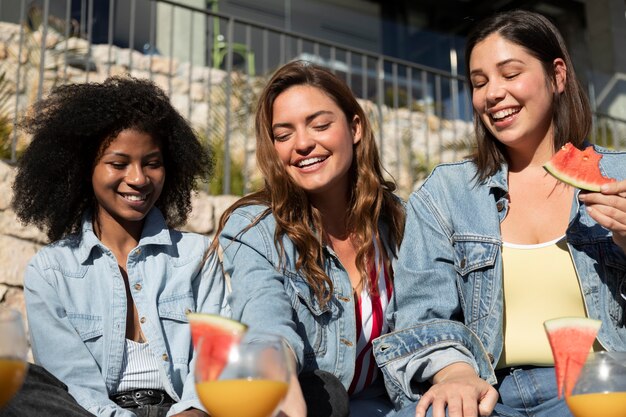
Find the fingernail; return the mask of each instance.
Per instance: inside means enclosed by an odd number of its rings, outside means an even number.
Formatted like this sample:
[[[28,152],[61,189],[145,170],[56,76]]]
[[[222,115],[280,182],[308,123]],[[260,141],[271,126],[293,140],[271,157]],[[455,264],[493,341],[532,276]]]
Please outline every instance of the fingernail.
[[[609,190],[609,186],[608,184],[604,184],[600,187],[601,191],[605,192]]]

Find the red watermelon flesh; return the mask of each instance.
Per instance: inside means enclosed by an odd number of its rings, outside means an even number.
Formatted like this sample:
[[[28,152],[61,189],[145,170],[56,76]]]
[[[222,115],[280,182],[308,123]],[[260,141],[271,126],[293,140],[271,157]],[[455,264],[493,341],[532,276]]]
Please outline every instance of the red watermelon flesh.
[[[601,321],[587,318],[567,317],[544,321],[544,326],[553,353],[557,383],[557,387],[559,398],[562,396],[565,388],[565,396],[569,395],[573,389],[587,357],[589,354],[598,332],[601,325]]]
[[[570,143],[567,143],[543,166],[548,172],[561,181],[568,184],[581,189],[598,192],[603,184],[617,181],[615,179],[604,177],[600,171],[598,164],[603,155],[597,154],[591,145],[581,151]]]
[[[196,350],[196,372],[201,381],[211,381],[217,379],[227,363],[231,347],[238,345],[247,330],[247,326],[237,321],[226,318],[218,315],[201,313],[188,313],[188,317],[190,325],[192,341],[193,345]]]

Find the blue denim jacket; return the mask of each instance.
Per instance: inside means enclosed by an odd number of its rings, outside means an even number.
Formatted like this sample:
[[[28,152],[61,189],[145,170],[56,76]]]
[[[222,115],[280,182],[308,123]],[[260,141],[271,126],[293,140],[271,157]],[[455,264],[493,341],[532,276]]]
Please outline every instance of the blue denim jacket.
[[[334,283],[334,292],[331,299],[325,306],[321,306],[304,277],[296,268],[297,250],[289,238],[283,237],[284,259],[282,264],[274,241],[275,219],[270,213],[243,233],[267,207],[257,205],[241,207],[234,211],[227,222],[219,238],[224,251],[223,263],[225,271],[231,274],[232,292],[228,298],[233,317],[249,325],[251,333],[267,332],[283,336],[295,354],[299,373],[322,369],[335,375],[348,388],[354,376],[356,343],[355,302],[349,276],[337,257],[329,247],[324,249],[324,270]]]
[[[88,411],[98,416],[135,416],[132,412],[119,407],[108,398],[119,382],[124,350],[127,306],[125,286],[115,256],[94,234],[90,217],[84,216],[81,234],[74,235],[42,248],[29,263],[25,275],[25,296],[33,353],[36,361],[68,385],[69,393]],[[201,408],[195,392],[191,360],[192,352],[187,312],[198,311],[218,313],[224,294],[224,281],[211,278],[213,263],[202,262],[209,243],[205,236],[168,229],[158,208],[148,212],[139,244],[128,255],[127,268],[131,293],[142,322],[142,329],[160,363],[161,378],[168,393],[177,402],[167,415],[172,415],[190,407]]]
[[[384,374],[388,393],[398,408],[417,400],[422,389],[428,388],[426,382],[439,370],[454,362],[463,361],[472,364],[481,377],[491,384],[495,384],[494,366],[498,363],[503,343],[503,313],[501,240],[500,224],[507,214],[508,201],[505,197],[508,191],[506,167],[482,183],[475,181],[475,165],[468,161],[437,166],[421,187],[412,194],[407,205],[407,218],[404,238],[394,267],[395,281],[396,311],[390,319],[395,330],[374,341],[374,355]],[[626,256],[612,240],[610,232],[596,223],[579,202],[577,190],[572,206],[569,225],[566,233],[568,245],[579,279],[588,315],[604,322],[597,337],[606,350],[626,350]],[[618,179],[626,179],[626,153],[596,149],[603,154],[601,169],[605,175]]]

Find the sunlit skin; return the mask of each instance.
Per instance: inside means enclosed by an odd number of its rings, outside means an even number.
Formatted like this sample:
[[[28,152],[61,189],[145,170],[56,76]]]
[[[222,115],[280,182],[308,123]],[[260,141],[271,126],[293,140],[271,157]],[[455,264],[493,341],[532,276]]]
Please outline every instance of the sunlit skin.
[[[324,230],[324,238],[339,258],[347,272],[354,289],[361,289],[361,276],[356,263],[356,252],[354,244],[346,228],[345,216],[349,205],[350,170],[354,156],[354,147],[361,139],[361,121],[356,117],[349,123],[343,111],[331,98],[318,88],[306,85],[295,85],[284,91],[275,99],[272,110],[272,129],[275,148],[288,174],[308,195],[311,202],[321,213]]]
[[[558,81],[556,86],[547,78],[542,63],[523,47],[507,40],[496,33],[489,36],[475,46],[470,57],[470,79],[472,87],[472,103],[485,127],[502,143],[506,146],[509,154],[521,153],[520,163],[542,163],[549,159],[553,153],[552,110],[553,94],[563,92],[566,70],[562,59],[555,60],[554,66]]]
[[[522,47],[506,40],[495,32],[476,44],[470,55],[470,74],[473,107],[484,126],[505,148],[508,172],[507,184],[509,204],[505,219],[501,223],[501,238],[507,242],[525,244],[544,243],[563,236],[567,228],[574,192],[573,188],[561,183],[544,171],[543,166],[554,154],[554,131],[552,121],[554,96],[563,93],[567,82],[567,68],[563,59],[557,57],[551,64],[555,77],[549,76],[541,62]],[[432,386],[421,398],[416,408],[416,417],[424,417],[431,406],[433,417],[471,417],[491,415],[498,399],[498,392],[489,384],[478,376],[472,366],[459,362],[445,367],[432,378]],[[626,252],[626,198],[626,180],[605,186],[601,193],[581,194],[580,198],[585,204],[591,216],[602,225],[612,230],[615,242]]]
[[[165,179],[165,169],[160,145],[149,134],[128,129],[122,131],[103,151],[93,170],[92,183],[94,194],[98,204],[94,221],[94,229],[98,237],[114,254],[126,285],[127,305],[126,338],[143,343],[145,339],[139,321],[138,314],[129,289],[126,267],[128,253],[138,244],[143,226],[143,220],[160,196]]]
[[[552,118],[553,94],[562,94],[566,80],[566,69],[563,59],[553,61],[556,83],[548,77],[541,62],[522,47],[506,40],[497,34],[493,34],[476,44],[470,55],[470,76],[473,106],[485,127],[505,146],[508,166],[509,207],[506,218],[501,223],[502,240],[523,244],[546,242],[565,233],[574,190],[561,184],[545,172],[542,166],[554,154]],[[492,386],[478,376],[472,366],[464,363],[454,363],[440,370],[433,378],[433,386],[421,399],[416,408],[416,417],[425,416],[428,408],[432,407],[434,417],[445,417],[447,408],[448,417],[471,417],[491,414],[498,399],[498,393]],[[542,211],[528,210],[528,207],[541,207]]]
[[[163,157],[159,144],[148,134],[128,129],[121,132],[108,146],[102,153],[93,170],[92,179],[93,190],[98,204],[96,219],[97,231],[123,229],[138,241],[143,225],[143,220],[160,196],[165,179],[165,170],[163,162]]]
[[[305,85],[297,85],[289,88],[280,94],[274,101],[272,117],[272,128],[275,148],[288,174],[313,200],[320,198],[346,201],[348,195],[349,171],[354,156],[353,147],[361,138],[361,125],[357,117],[353,120],[347,121],[344,113],[333,100],[318,88]]]

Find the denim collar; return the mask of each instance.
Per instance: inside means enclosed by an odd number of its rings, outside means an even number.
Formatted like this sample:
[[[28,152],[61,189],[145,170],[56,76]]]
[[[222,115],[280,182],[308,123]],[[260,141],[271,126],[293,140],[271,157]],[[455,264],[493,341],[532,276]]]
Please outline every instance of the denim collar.
[[[156,208],[152,208],[146,217],[140,240],[137,247],[152,245],[171,245],[172,243],[168,227],[160,210]],[[81,263],[85,263],[89,258],[92,251],[95,247],[99,247],[104,251],[110,251],[97,237],[93,229],[92,216],[92,211],[88,210],[83,215],[80,240],[79,246],[77,252],[78,259]]]
[[[508,166],[506,163],[502,163],[498,171],[484,180],[485,185],[491,189],[496,188],[500,190],[505,194],[509,193],[508,192]]]

